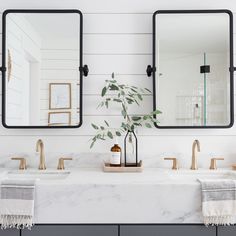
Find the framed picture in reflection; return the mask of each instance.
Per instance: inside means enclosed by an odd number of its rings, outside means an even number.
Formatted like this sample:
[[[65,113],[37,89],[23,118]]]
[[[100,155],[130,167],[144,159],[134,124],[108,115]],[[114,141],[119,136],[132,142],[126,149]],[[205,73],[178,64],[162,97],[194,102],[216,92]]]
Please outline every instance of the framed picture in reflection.
[[[71,112],[49,112],[48,115],[48,125],[51,126],[67,125],[71,125]]]
[[[79,97],[80,91],[80,83],[78,83],[76,84],[77,94],[77,110],[81,109],[80,108],[80,95]]]
[[[71,84],[69,83],[50,83],[49,86],[49,108],[50,110],[57,109],[71,109]]]

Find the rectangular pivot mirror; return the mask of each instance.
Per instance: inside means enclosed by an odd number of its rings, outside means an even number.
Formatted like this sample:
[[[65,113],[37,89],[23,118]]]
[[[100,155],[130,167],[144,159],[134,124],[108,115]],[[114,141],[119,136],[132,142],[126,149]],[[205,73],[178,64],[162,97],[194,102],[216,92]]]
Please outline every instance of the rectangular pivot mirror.
[[[194,11],[156,11],[153,16],[154,32],[153,36],[154,42],[153,60],[154,108],[159,110],[163,113],[157,119],[161,122],[157,124],[157,128],[230,128],[233,124],[233,73],[234,69],[233,64],[233,24],[232,13],[227,10],[198,10]]]
[[[3,13],[3,27],[2,68],[3,84],[2,119],[3,125],[7,128],[74,128],[79,127],[82,123],[82,71],[79,70],[82,68],[82,15],[80,11],[76,10],[8,10]]]

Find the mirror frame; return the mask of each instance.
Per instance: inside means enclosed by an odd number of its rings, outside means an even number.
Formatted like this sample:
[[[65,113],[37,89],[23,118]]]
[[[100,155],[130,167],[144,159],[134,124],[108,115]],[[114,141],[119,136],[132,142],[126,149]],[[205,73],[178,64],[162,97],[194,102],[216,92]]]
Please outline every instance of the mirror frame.
[[[2,73],[2,124],[5,128],[14,129],[54,129],[73,128],[77,128],[81,127],[83,120],[83,95],[83,76],[88,76],[88,66],[83,64],[83,16],[81,11],[76,9],[21,9],[8,9],[3,12],[2,17],[2,66],[0,70]],[[79,72],[80,92],[80,100],[79,104],[80,108],[79,119],[80,121],[78,125],[74,125],[68,126],[65,125],[61,126],[40,126],[36,125],[30,126],[10,126],[6,124],[6,91],[5,86],[7,81],[6,74],[7,70],[6,69],[6,58],[7,54],[6,49],[6,18],[8,13],[33,13],[40,14],[49,13],[47,14],[74,13],[79,14],[80,20],[80,40],[79,49],[80,47],[79,58],[80,60],[78,69],[80,73]]]
[[[152,46],[152,64],[154,65],[148,65],[146,71],[148,78],[152,75],[153,79],[153,110],[157,110],[156,98],[157,100],[156,87],[156,73],[157,69],[156,66],[156,15],[161,14],[197,14],[201,13],[203,14],[220,13],[224,13],[228,14],[229,18],[229,62],[230,84],[230,121],[228,125],[212,126],[161,126],[156,123],[155,122],[155,127],[161,129],[204,129],[209,128],[213,129],[224,128],[230,128],[233,126],[234,122],[234,72],[236,69],[234,66],[233,57],[233,15],[231,11],[226,9],[221,9],[217,10],[159,10],[153,13],[153,26],[152,41],[153,39]]]

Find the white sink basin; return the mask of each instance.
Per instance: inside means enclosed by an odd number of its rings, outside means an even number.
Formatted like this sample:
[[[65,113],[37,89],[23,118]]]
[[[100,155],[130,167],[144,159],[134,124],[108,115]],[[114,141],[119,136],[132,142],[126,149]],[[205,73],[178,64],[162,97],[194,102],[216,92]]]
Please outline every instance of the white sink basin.
[[[169,174],[169,178],[178,181],[182,181],[180,180],[187,181],[192,181],[200,179],[236,179],[236,173],[235,173],[231,171],[217,171],[212,170],[202,171],[194,170],[184,171],[178,170],[180,171],[173,171],[173,172]]]
[[[48,170],[36,171],[38,170],[32,171],[23,170],[21,171],[10,171],[7,173],[7,177],[10,179],[31,179],[48,180],[59,180],[66,179],[70,174],[70,172],[68,171],[46,171]]]

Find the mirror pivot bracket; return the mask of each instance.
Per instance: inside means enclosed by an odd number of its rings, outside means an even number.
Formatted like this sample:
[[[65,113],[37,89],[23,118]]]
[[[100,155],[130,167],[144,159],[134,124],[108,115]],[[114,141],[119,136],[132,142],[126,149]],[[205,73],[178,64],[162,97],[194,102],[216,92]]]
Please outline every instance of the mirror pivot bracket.
[[[156,68],[151,66],[152,65],[148,65],[146,71],[148,77],[149,77],[153,74],[152,73],[156,71]]]
[[[0,71],[2,72],[6,72],[6,67],[0,67]]]
[[[79,71],[82,72],[83,72],[83,74],[86,78],[88,76],[89,70],[89,69],[87,65],[83,65],[85,66],[79,67]]]
[[[236,67],[232,66],[233,67],[229,67],[229,71],[231,72],[235,72],[236,71]]]

